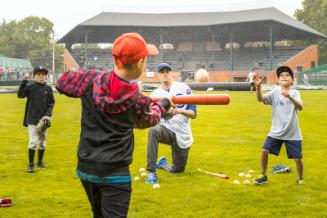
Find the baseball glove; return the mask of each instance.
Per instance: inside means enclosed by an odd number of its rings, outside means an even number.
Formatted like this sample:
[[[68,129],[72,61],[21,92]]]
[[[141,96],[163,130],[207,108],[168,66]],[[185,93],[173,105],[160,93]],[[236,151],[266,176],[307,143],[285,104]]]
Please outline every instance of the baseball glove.
[[[277,164],[279,165],[276,165],[272,167],[272,173],[276,173],[274,174],[281,173],[291,173],[292,169],[289,167],[281,164]]]
[[[39,132],[39,134],[44,131],[49,127],[51,126],[50,119],[50,117],[46,116],[45,116],[41,118],[36,126],[36,130],[38,134]]]

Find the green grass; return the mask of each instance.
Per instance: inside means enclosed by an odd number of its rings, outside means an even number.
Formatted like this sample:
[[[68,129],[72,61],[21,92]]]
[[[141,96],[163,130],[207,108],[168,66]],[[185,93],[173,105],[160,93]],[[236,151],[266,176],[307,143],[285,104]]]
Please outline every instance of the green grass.
[[[156,190],[142,182],[133,182],[133,190],[129,213],[129,217],[233,217],[326,217],[327,205],[327,166],[327,91],[301,91],[302,97],[305,104],[304,110],[298,114],[304,139],[303,148],[306,186],[296,186],[296,173],[285,175],[269,175],[269,184],[262,186],[232,184],[233,179],[240,179],[237,174],[253,168],[255,176],[260,170],[259,152],[271,125],[271,107],[256,102],[255,93],[243,92],[229,92],[232,102],[227,106],[198,106],[198,118],[192,121],[194,143],[191,148],[186,173],[174,175],[162,171],[158,172],[161,188]],[[0,101],[0,197],[11,197],[15,206],[8,208],[0,208],[0,217],[92,217],[91,210],[85,194],[79,180],[75,175],[77,142],[79,138],[81,106],[79,100],[56,95],[56,104],[51,128],[49,130],[48,147],[45,154],[45,159],[48,169],[31,174],[26,174],[27,158],[27,146],[28,134],[22,123],[25,100],[17,99],[15,94],[0,94]],[[146,148],[147,130],[135,130],[136,144],[131,172],[133,176],[139,176],[138,169],[146,165]],[[284,147],[279,157],[269,156],[269,170],[273,164],[282,163],[295,168],[295,163],[287,158]],[[197,168],[230,175],[231,180],[223,180],[197,172]],[[170,147],[161,144],[159,156],[166,155],[171,160]]]

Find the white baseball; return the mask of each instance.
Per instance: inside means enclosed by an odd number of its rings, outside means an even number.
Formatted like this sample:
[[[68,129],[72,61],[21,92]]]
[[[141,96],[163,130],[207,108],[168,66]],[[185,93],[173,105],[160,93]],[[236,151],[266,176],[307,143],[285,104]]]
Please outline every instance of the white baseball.
[[[140,177],[135,177],[134,180],[135,181],[137,182],[140,181]]]
[[[201,68],[197,70],[194,75],[194,81],[199,82],[209,82],[209,75],[208,71],[204,70],[206,69]]]
[[[245,177],[247,178],[251,178],[251,174],[246,174]]]
[[[239,173],[240,178],[241,177],[244,177],[246,175],[243,173]]]
[[[140,168],[139,171],[140,173],[145,172],[145,168]]]
[[[239,184],[241,183],[237,180],[234,180],[233,183],[234,184],[238,185]]]
[[[156,182],[153,186],[153,189],[159,189],[160,187],[161,186],[157,183]]]
[[[143,177],[147,176],[147,173],[146,172],[142,172],[141,175],[141,177]]]
[[[249,180],[246,180],[242,183],[246,185],[250,184],[250,181]]]

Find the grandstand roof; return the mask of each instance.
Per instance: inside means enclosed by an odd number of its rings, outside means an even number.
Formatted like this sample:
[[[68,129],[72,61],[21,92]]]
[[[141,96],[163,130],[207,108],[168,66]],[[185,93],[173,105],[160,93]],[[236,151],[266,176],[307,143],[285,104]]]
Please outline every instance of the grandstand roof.
[[[116,37],[125,32],[138,32],[144,36],[146,40],[156,44],[160,43],[161,39],[166,42],[209,40],[213,38],[217,41],[229,42],[230,34],[233,34],[234,41],[246,42],[251,41],[269,41],[269,28],[273,27],[273,38],[275,41],[289,39],[287,40],[316,39],[327,38],[325,35],[300,22],[278,10],[274,8],[262,8],[258,9],[228,12],[205,12],[171,13],[160,14],[142,13],[128,13],[104,12],[85,21],[74,28],[58,41],[58,43],[85,43],[85,33],[88,33],[88,43],[113,42]]]

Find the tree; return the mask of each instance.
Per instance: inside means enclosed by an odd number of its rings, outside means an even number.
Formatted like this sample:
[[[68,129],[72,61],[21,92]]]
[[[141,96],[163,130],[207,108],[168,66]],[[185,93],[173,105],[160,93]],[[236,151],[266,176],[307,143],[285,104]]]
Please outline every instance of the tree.
[[[31,60],[33,66],[38,66],[42,65],[52,70],[52,48],[51,39],[54,33],[53,26],[52,22],[45,18],[41,18],[33,16],[29,16],[20,21],[12,21],[7,24],[4,20],[0,27],[0,52],[9,57],[28,59]],[[56,45],[56,50],[55,61],[57,72],[63,70],[63,49],[61,45]]]
[[[300,21],[314,28],[324,34],[327,35],[327,0],[305,0],[302,2],[303,8],[304,9],[299,9],[295,11],[295,17]],[[325,39],[321,39],[323,40],[318,40],[319,50],[319,64],[327,64],[327,40]]]

